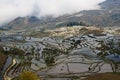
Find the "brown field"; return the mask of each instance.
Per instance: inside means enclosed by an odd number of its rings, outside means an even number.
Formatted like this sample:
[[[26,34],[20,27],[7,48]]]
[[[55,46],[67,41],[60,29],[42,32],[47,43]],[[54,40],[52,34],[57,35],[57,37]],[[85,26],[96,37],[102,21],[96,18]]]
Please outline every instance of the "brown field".
[[[98,74],[89,76],[83,80],[120,80],[120,73],[100,73],[102,74]]]
[[[7,58],[7,56],[2,54],[1,53],[0,51],[0,72]]]

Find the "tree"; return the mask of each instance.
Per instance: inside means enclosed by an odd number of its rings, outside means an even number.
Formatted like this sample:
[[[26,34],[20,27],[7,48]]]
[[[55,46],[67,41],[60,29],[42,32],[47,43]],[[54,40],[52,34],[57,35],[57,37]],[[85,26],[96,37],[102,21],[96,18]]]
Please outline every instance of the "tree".
[[[18,48],[14,48],[10,49],[9,53],[11,54],[23,56],[25,53],[24,51]]]
[[[30,71],[25,71],[18,76],[18,80],[40,80],[38,76],[34,73]]]

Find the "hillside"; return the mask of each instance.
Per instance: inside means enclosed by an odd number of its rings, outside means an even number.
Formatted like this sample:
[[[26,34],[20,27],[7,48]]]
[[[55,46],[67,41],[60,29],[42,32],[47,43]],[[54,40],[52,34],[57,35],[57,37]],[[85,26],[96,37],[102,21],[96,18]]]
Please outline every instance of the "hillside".
[[[29,29],[34,27],[35,29],[35,27],[44,28],[51,28],[65,26],[70,24],[71,26],[75,25],[80,25],[81,27],[80,23],[84,24],[86,26],[90,25],[95,26],[100,26],[104,27],[109,26],[120,26],[120,9],[119,4],[120,6],[120,0],[106,0],[106,1],[100,4],[100,5],[102,9],[100,10],[94,10],[84,11],[69,15],[65,15],[61,16],[55,18],[51,16],[41,17],[43,18],[39,19],[38,18],[33,16],[31,17],[21,17],[17,18],[9,23],[3,26],[3,28],[10,29]],[[76,24],[73,24],[71,25],[71,22]]]

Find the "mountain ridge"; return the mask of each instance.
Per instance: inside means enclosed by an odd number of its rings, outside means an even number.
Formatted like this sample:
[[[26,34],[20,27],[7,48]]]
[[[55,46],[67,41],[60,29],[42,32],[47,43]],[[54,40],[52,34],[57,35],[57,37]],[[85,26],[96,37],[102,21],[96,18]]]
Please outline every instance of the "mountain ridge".
[[[100,4],[102,9],[100,10],[93,10],[83,11],[69,15],[65,15],[54,18],[55,17],[49,16],[41,18],[40,19],[34,16],[28,17],[21,17],[17,18],[9,23],[3,26],[3,28],[8,29],[13,29],[17,30],[20,29],[28,29],[36,27],[45,28],[52,28],[59,27],[60,24],[64,25],[65,24],[71,22],[80,23],[78,22],[83,22],[84,24],[96,26],[106,27],[110,26],[111,27],[116,26],[120,26],[120,7],[117,5],[120,5],[120,0],[107,0],[104,2],[99,4],[99,6]]]

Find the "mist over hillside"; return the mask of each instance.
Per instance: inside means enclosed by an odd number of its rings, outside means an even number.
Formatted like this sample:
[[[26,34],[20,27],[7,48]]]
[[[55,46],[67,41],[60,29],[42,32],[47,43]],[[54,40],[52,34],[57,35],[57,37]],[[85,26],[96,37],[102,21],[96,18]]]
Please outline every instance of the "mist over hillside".
[[[106,0],[58,0],[60,1],[52,0],[1,0],[0,3],[0,19],[1,17],[0,21],[0,25],[8,22],[18,17],[34,16],[37,16],[35,17],[40,18],[44,16],[48,16],[50,15],[55,17],[66,14],[71,14],[84,10],[89,10],[100,9],[100,6],[98,4]],[[90,4],[87,4],[88,3]]]
[[[79,23],[83,23],[83,24],[96,26],[107,27],[120,26],[120,10],[119,6],[120,4],[120,0],[107,0],[99,4],[100,5],[102,9],[98,10],[85,10],[71,14],[66,14],[56,17],[54,17],[50,15],[39,18],[35,17],[37,16],[20,17],[17,18],[6,25],[2,26],[5,28],[10,29],[26,29],[38,27],[43,28],[50,28],[59,27],[63,26],[61,27],[68,25],[72,23],[78,23],[74,25],[78,25]]]
[[[120,5],[120,0],[0,0],[0,80],[58,80],[87,80],[95,78],[94,80],[120,80]]]

